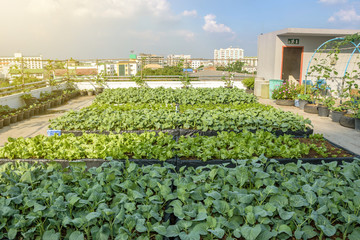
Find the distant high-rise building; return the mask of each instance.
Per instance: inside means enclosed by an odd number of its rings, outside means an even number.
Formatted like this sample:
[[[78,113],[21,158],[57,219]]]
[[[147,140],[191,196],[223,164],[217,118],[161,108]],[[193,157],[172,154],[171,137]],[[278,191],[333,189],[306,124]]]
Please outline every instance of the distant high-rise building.
[[[239,61],[243,58],[244,58],[244,50],[239,48],[235,48],[229,47],[230,48],[222,49],[222,48],[214,50],[214,61],[215,65],[222,65],[224,66],[230,63],[234,62]]]
[[[28,56],[26,57],[21,54],[23,53],[16,53],[15,52],[14,57],[0,57],[0,64],[6,65],[4,64],[15,65],[21,68],[21,64],[23,64],[23,68],[26,69],[43,69],[42,55],[38,56]]]
[[[185,67],[189,67],[189,66],[191,63],[191,55],[183,55],[185,54],[178,55],[174,55],[172,54],[167,56],[167,65],[172,66],[176,66],[182,59]]]
[[[20,75],[19,73],[20,69],[24,69],[26,73],[32,76],[33,77],[39,78],[43,78],[43,71],[42,73],[43,66],[42,55],[38,56],[23,56],[22,53],[16,53],[15,52],[14,57],[0,57],[0,70],[2,77],[9,78]],[[11,68],[14,68],[12,67],[17,68],[11,72]],[[40,70],[34,70],[36,69],[42,69]]]
[[[137,61],[140,65],[143,64],[145,66],[151,64],[156,64],[162,66],[164,65],[164,57],[159,55],[151,54],[139,53],[141,54],[137,55]]]

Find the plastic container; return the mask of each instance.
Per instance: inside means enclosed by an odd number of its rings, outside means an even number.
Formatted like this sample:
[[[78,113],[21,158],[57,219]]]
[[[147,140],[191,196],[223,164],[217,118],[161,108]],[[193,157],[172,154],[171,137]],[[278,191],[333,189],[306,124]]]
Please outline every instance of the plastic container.
[[[61,130],[47,130],[47,135],[50,136],[54,136],[56,133],[59,137],[61,134]]]
[[[270,79],[269,82],[269,98],[272,99],[272,92],[276,89],[283,84],[283,80],[275,79]]]
[[[261,98],[266,99],[270,98],[269,97],[269,83],[262,83],[261,86]]]

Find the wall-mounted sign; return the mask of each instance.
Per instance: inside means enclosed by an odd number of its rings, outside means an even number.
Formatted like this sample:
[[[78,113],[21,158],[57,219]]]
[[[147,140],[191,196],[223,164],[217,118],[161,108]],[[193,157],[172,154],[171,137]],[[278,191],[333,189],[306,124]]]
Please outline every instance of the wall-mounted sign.
[[[290,39],[289,37],[288,42],[288,44],[292,44],[297,45],[299,44],[299,39]]]

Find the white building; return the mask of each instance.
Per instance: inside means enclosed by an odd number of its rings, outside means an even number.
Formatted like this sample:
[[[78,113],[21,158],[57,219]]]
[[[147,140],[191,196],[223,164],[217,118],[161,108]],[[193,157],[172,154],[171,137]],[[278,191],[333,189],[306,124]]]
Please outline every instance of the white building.
[[[19,69],[23,68],[24,69],[43,69],[43,66],[42,55],[38,56],[28,56],[26,57],[21,54],[23,53],[16,53],[15,52],[14,57],[0,57],[0,75],[5,78],[11,78],[10,74],[9,72],[12,67],[15,67]],[[41,78],[43,77],[43,73],[38,73],[36,77]]]
[[[99,64],[98,69],[98,73],[102,73],[107,75],[110,76],[115,76],[116,74],[116,70],[117,64],[113,64],[106,63],[102,64]]]
[[[191,63],[191,55],[185,55],[183,54],[179,55],[175,55],[171,54],[173,55],[168,55],[167,58],[167,65],[170,66],[175,66],[182,60],[184,61],[184,65],[186,64],[190,65]]]
[[[161,66],[164,66],[164,57],[159,55],[151,54],[140,53],[136,58],[139,65],[143,64],[145,66],[151,64],[157,64]]]
[[[257,71],[258,59],[257,57],[245,57],[240,61],[244,63],[243,69],[250,73],[256,72]]]
[[[133,76],[137,74],[140,69],[140,66],[135,59],[131,59],[127,61],[120,61],[117,63],[115,71],[117,76]]]
[[[44,77],[43,70],[44,65],[43,62],[42,55],[38,56],[23,56],[22,53],[16,53],[15,52],[14,57],[0,57],[0,73],[1,77],[5,78],[9,78],[12,79],[12,78],[21,76],[21,69],[24,69],[23,73],[30,77],[41,79],[45,78]]]
[[[15,52],[14,57],[0,57],[0,64],[3,65],[8,65],[12,66],[15,65],[19,67],[23,66],[24,69],[43,69],[42,55],[38,56],[30,56],[26,57],[21,54],[23,53],[16,53]]]
[[[215,65],[222,65],[224,66],[230,63],[238,61],[244,58],[244,50],[239,48],[235,48],[229,47],[230,48],[222,49],[222,48],[214,50],[214,61]]]
[[[201,61],[199,60],[192,60],[191,63],[191,65],[190,65],[192,69],[196,69],[200,67],[201,65]]]

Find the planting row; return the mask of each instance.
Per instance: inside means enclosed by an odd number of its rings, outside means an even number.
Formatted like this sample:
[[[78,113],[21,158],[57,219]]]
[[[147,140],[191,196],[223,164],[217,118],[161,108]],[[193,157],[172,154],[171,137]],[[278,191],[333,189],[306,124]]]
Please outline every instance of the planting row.
[[[0,222],[0,238],[15,239],[67,239],[71,240],[96,239],[163,239],[167,237],[178,237],[182,240],[189,239],[243,239],[248,240],[289,239],[321,239],[325,237],[354,240],[360,239],[359,213],[360,209],[360,173],[359,160],[338,167],[336,162],[321,165],[301,164],[302,163],[282,165],[275,162],[265,163],[258,160],[236,162],[238,166],[232,169],[221,166],[209,166],[205,168],[183,168],[177,173],[169,164],[164,167],[154,166],[140,167],[133,163],[124,165],[118,162],[105,163],[101,167],[89,169],[74,166],[64,170],[60,166],[53,164],[47,166],[37,165],[30,166],[24,163],[8,164],[0,167]]]
[[[124,130],[160,130],[181,128],[182,129],[192,129],[206,131],[210,130],[221,131],[228,131],[257,130],[262,129],[271,132],[280,131],[284,132],[291,131],[298,131],[307,132],[311,125],[311,121],[300,116],[292,113],[269,107],[260,107],[256,106],[242,109],[220,108],[209,110],[205,108],[193,109],[186,109],[179,114],[175,110],[163,109],[140,109],[124,111],[111,108],[87,108],[77,111],[71,111],[60,117],[50,120],[50,128],[60,130],[87,130],[114,131],[118,132]]]
[[[191,104],[226,104],[230,103],[234,104],[251,103],[258,101],[254,95],[245,93],[245,91],[237,88],[186,88],[182,89],[162,88],[119,88],[117,89],[105,89],[103,93],[96,97],[95,101],[99,103],[112,104],[135,103],[168,103]]]
[[[280,159],[288,158],[292,159],[301,158],[321,158],[352,157],[352,155],[331,145],[320,135],[314,135],[308,138],[294,138],[289,135],[279,136],[260,130],[255,133],[245,131],[241,133],[227,132],[221,132],[218,136],[206,137],[208,136],[186,137],[182,136],[176,141],[170,134],[159,132],[157,136],[155,132],[148,132],[141,134],[130,133],[105,135],[91,134],[85,134],[77,137],[72,134],[57,135],[49,137],[39,135],[33,138],[10,138],[4,147],[0,147],[0,158],[7,159],[62,159],[66,160],[87,159],[156,159],[163,161],[174,158],[176,155],[182,159],[187,160],[198,159],[204,161],[215,159],[248,159],[261,156]]]
[[[97,114],[102,112],[105,110],[110,109],[113,111],[120,111],[141,110],[145,109],[158,110],[169,110],[183,112],[187,110],[193,110],[202,109],[206,110],[223,109],[243,110],[252,109],[261,109],[265,111],[275,108],[270,105],[265,105],[257,102],[255,103],[231,104],[195,104],[177,105],[174,103],[162,104],[164,103],[134,103],[114,104],[110,104],[94,103],[83,109],[89,109],[93,110]]]

